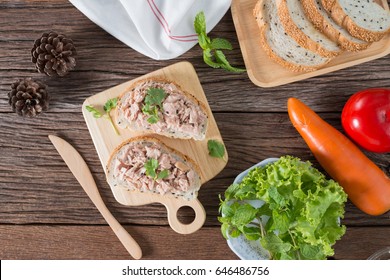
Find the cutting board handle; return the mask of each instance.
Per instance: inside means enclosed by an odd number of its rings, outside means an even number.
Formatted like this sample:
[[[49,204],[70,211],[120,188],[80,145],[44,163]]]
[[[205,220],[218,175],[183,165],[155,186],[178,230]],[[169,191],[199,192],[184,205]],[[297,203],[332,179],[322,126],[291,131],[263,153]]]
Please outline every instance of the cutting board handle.
[[[167,210],[168,221],[172,229],[178,233],[183,234],[188,234],[192,233],[196,231],[202,227],[205,221],[206,217],[206,213],[203,206],[198,199],[194,199],[188,201],[176,199],[173,203],[168,202],[164,204]],[[191,207],[195,213],[195,217],[194,221],[189,224],[184,224],[179,221],[177,217],[177,213],[180,208],[186,206]]]

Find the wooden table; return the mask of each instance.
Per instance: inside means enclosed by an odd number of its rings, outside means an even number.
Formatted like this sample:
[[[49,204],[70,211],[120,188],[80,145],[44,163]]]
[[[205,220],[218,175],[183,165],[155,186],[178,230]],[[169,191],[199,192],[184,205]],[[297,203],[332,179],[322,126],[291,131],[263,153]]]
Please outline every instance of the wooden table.
[[[341,130],[340,114],[344,104],[353,93],[369,87],[390,87],[390,58],[386,57],[347,69],[275,88],[260,88],[255,86],[245,74],[233,74],[210,68],[203,62],[200,49],[197,45],[179,58],[167,61],[156,61],[139,54],[116,39],[93,23],[66,0],[33,0],[8,1],[0,0],[0,132],[0,259],[129,259],[130,257],[72,175],[48,139],[48,134],[58,135],[69,141],[85,158],[93,174],[105,202],[114,215],[141,245],[145,259],[238,259],[229,249],[220,232],[218,219],[218,195],[224,192],[239,172],[266,158],[291,155],[312,161],[315,166],[320,168],[307,146],[290,123],[286,109],[287,97],[297,97],[314,109],[327,121]],[[81,104],[86,98],[103,90],[179,61],[188,61],[193,64],[199,76],[229,153],[229,161],[225,169],[216,177],[201,187],[199,198],[207,211],[207,219],[202,229],[190,235],[178,235],[168,225],[165,207],[158,204],[135,207],[125,207],[116,202],[108,185],[81,111]],[[343,222],[347,227],[347,233],[335,246],[335,259],[365,259],[377,250],[390,245],[390,211],[378,217],[367,216],[348,201]],[[30,60],[30,52],[34,40],[48,29],[63,33],[74,39],[78,52],[77,69],[64,78],[47,77],[37,72]],[[7,93],[12,82],[21,77],[37,78],[49,85],[52,98],[49,111],[34,119],[22,118],[13,113],[8,104]],[[234,50],[227,54],[232,65],[244,66],[230,10],[211,33],[210,37],[225,37],[233,43]],[[390,154],[366,153],[384,172],[390,173]],[[191,211],[181,211],[181,219],[188,221],[192,215]]]

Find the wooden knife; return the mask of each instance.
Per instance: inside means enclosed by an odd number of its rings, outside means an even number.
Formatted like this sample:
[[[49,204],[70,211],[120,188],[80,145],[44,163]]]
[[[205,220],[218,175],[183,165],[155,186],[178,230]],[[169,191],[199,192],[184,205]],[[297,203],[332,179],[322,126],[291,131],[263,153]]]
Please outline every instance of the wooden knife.
[[[142,256],[142,250],[138,244],[113,216],[107,208],[100,195],[94,179],[85,161],[84,160],[74,147],[64,140],[56,136],[50,135],[48,137],[68,167],[82,187],[114,232],[123,245],[134,259],[140,259]]]

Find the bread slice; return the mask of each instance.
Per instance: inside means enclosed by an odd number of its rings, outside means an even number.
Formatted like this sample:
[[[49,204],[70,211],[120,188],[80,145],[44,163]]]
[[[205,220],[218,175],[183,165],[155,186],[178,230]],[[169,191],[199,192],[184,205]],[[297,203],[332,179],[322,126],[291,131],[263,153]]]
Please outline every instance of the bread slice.
[[[253,13],[260,29],[260,43],[269,57],[279,64],[295,72],[304,72],[313,71],[327,64],[330,60],[330,58],[324,57],[301,46],[295,40],[289,36],[281,24],[277,8],[275,1],[259,0],[254,9]]]
[[[330,39],[316,28],[306,16],[300,0],[278,0],[278,10],[281,21],[288,35],[296,41],[303,47],[321,55],[327,57],[334,57],[341,53],[341,50],[337,43]]]
[[[331,15],[335,22],[347,30],[352,36],[368,42],[378,41],[390,31],[390,12],[386,10],[373,0],[321,0],[323,6],[330,15]]]
[[[204,140],[208,124],[208,116],[206,107],[192,95],[186,92],[177,84],[162,78],[154,78],[141,80],[133,84],[125,91],[120,95],[116,111],[116,122],[119,127],[124,128],[129,128],[135,131],[139,131],[158,134],[174,138]],[[152,123],[150,119],[151,115],[145,111],[145,99],[148,94],[153,95],[151,89],[162,89],[166,96],[162,101],[161,106],[153,106],[159,119]]]
[[[356,38],[349,34],[349,32],[337,24],[327,12],[326,12],[321,3],[321,0],[301,0],[302,6],[304,10],[307,17],[317,29],[339,45],[343,49],[349,51],[360,51],[366,49],[371,43]]]
[[[107,181],[112,188],[123,188],[130,191],[136,191],[146,193],[155,193],[163,195],[171,194],[176,197],[182,197],[189,200],[195,198],[201,185],[201,180],[199,168],[194,162],[179,152],[165,145],[157,139],[152,137],[138,137],[127,140],[116,148],[111,155],[107,164],[106,169]],[[147,175],[145,164],[152,159],[156,160],[158,165],[155,171],[156,176]],[[167,177],[160,179],[155,177],[162,172],[168,172]]]

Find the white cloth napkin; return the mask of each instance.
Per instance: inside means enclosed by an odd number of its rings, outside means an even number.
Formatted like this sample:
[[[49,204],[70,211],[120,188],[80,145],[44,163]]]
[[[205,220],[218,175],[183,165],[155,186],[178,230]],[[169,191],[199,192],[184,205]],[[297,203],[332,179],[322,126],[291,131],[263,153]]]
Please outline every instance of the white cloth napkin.
[[[72,4],[90,19],[109,33],[121,41],[135,50],[151,58],[158,60],[171,59],[179,56],[187,51],[197,43],[197,37],[193,25],[195,16],[199,11],[204,11],[206,20],[207,33],[219,22],[230,6],[232,0],[69,0]]]

